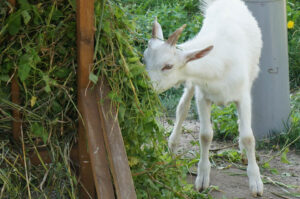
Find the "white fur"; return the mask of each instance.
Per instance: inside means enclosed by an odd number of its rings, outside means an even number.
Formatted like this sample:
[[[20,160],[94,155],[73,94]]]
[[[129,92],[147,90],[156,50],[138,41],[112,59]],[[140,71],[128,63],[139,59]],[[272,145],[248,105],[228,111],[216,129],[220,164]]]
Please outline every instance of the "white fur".
[[[240,146],[246,150],[248,161],[248,167],[247,172],[249,179],[250,190],[254,196],[262,195],[263,191],[263,186],[260,175],[255,156],[255,142],[251,127],[251,89],[253,82],[257,76],[259,71],[259,61],[262,45],[261,33],[256,21],[244,3],[240,0],[203,0],[205,3],[205,18],[200,32],[192,39],[175,47],[170,45],[166,42],[162,41],[163,37],[161,29],[158,31],[160,39],[152,38],[144,54],[144,58],[147,68],[148,73],[153,83],[154,88],[159,92],[162,92],[177,84],[185,82],[186,86],[184,93],[177,108],[175,127],[169,139],[169,146],[172,150],[179,141],[179,136],[181,132],[181,126],[189,108],[191,99],[195,93],[201,126],[200,127],[201,158],[198,167],[198,175],[195,184],[198,190],[206,189],[209,185],[209,174],[210,168],[209,157],[209,149],[213,135],[212,126],[210,120],[210,107],[212,102],[219,104],[226,104],[229,102],[236,102],[239,116]],[[209,46],[214,46],[204,57],[199,58],[195,55],[201,53]],[[166,66],[172,66],[165,70],[161,70]],[[193,57],[192,62],[189,58]]]

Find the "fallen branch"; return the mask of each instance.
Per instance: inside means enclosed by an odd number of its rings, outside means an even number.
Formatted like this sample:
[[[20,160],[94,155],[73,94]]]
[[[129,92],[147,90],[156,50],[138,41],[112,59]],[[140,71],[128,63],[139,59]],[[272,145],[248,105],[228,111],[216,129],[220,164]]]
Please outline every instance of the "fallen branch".
[[[279,198],[289,199],[289,198],[278,193],[272,192],[270,192],[276,196],[281,197]]]
[[[261,165],[266,165],[264,164],[268,163],[275,158],[281,156],[287,148],[288,148],[293,144],[300,139],[300,135],[291,142],[281,149],[280,152],[279,152],[273,156],[268,159],[267,161],[262,163]],[[287,135],[289,133],[288,131]]]

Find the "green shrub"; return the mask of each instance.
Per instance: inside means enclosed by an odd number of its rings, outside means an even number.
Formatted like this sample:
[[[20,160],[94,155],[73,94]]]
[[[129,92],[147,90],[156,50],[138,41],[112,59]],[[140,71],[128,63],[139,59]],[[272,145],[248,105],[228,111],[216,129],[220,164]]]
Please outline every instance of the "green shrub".
[[[294,0],[289,0],[287,3],[287,16],[288,22],[287,22],[289,27],[288,30],[288,36],[289,54],[290,84],[292,90],[296,90],[300,88],[300,58],[299,54],[300,50],[300,1]]]

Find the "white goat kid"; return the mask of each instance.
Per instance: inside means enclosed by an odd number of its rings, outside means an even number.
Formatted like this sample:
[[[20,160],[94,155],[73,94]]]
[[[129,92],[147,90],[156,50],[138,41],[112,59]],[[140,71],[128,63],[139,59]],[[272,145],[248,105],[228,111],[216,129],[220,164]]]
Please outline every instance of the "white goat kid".
[[[244,3],[240,0],[204,0],[205,6],[204,10],[205,18],[200,32],[191,40],[176,46],[176,43],[185,25],[178,29],[169,37],[167,41],[164,41],[163,34],[160,24],[155,20],[153,26],[152,34],[153,38],[149,42],[148,47],[144,53],[144,58],[148,73],[157,92],[162,92],[177,84],[185,82],[186,86],[184,93],[177,108],[175,127],[169,139],[169,148],[174,148],[178,142],[182,123],[186,116],[190,105],[190,102],[195,92],[196,99],[200,121],[200,134],[201,156],[198,166],[198,173],[195,184],[197,190],[203,190],[209,186],[209,175],[210,171],[209,150],[213,135],[212,125],[210,119],[210,111],[212,102],[219,104],[226,104],[233,101],[237,104],[239,119],[240,145],[241,149],[245,149],[248,160],[248,165],[247,172],[249,179],[250,190],[254,196],[262,195],[263,191],[263,185],[255,156],[255,141],[251,127],[251,89],[253,82],[257,76],[259,71],[258,65],[262,46],[261,33],[256,21]]]

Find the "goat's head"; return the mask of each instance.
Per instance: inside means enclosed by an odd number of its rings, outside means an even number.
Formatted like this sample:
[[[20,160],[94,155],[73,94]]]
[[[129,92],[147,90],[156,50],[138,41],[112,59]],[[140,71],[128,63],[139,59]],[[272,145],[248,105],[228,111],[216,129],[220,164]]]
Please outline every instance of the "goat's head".
[[[180,70],[189,62],[203,57],[207,54],[212,50],[213,46],[210,46],[204,49],[198,50],[189,51],[187,52],[183,50],[176,48],[176,44],[178,40],[180,35],[184,29],[186,25],[184,25],[179,28],[169,37],[167,41],[164,41],[162,29],[156,18],[155,19],[152,31],[152,37],[149,42],[147,48],[144,53],[144,61],[146,65],[146,69],[153,84],[155,90],[160,93],[168,89],[184,80],[180,77]]]

